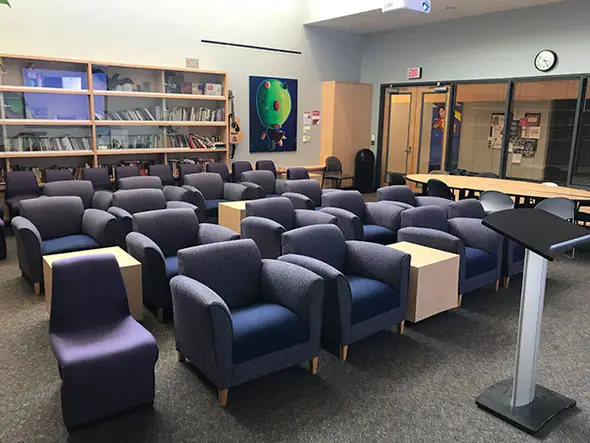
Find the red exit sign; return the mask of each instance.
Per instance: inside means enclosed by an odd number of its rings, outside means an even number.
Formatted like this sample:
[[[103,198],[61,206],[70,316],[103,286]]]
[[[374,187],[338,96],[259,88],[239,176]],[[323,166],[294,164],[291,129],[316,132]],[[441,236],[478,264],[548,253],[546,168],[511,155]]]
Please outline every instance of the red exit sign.
[[[420,67],[412,67],[408,69],[408,79],[420,79],[422,76],[422,68]]]

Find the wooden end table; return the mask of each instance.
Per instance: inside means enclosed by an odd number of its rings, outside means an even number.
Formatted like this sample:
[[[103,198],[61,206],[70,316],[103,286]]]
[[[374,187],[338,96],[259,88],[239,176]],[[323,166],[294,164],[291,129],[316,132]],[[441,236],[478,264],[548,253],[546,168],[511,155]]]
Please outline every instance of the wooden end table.
[[[246,201],[234,201],[232,202],[223,202],[218,204],[218,224],[226,227],[239,234],[241,233],[241,220],[245,217],[246,209]]]

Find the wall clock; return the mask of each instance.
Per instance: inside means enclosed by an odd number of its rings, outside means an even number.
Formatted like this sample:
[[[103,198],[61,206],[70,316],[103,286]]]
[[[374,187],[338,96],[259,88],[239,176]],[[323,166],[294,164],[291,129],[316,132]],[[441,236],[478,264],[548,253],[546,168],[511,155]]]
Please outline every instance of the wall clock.
[[[536,69],[542,72],[547,72],[554,68],[557,62],[557,55],[554,51],[550,50],[541,50],[536,56],[534,62]]]

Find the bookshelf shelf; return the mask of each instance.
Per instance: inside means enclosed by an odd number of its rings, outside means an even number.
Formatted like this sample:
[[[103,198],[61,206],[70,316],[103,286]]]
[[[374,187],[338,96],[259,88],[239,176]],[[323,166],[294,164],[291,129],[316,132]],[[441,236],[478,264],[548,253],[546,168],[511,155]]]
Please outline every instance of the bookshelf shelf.
[[[100,156],[107,155],[131,155],[135,154],[139,155],[144,154],[154,154],[177,153],[210,153],[208,152],[217,153],[223,153],[227,152],[227,149],[203,149],[181,148],[148,148],[144,149],[110,149],[98,150],[97,154]]]
[[[10,92],[33,93],[48,93],[52,94],[75,95],[89,95],[90,91],[86,89],[66,89],[62,88],[42,87],[13,86],[0,85],[0,92]]]
[[[34,151],[12,152],[0,152],[0,158],[33,158],[56,157],[77,157],[92,156],[95,152],[91,150],[75,150],[73,151]]]
[[[190,121],[163,121],[141,120],[95,120],[95,126],[175,126],[198,127],[223,127],[227,126],[227,122],[212,122]]]
[[[12,125],[29,126],[33,125],[38,126],[91,126],[93,123],[89,120],[81,120],[49,119],[0,119],[0,125]]]
[[[191,94],[169,93],[149,92],[115,91],[96,90],[92,92],[96,96],[124,97],[143,98],[177,99],[188,100],[218,101],[223,101],[227,100],[227,96],[215,96]]]

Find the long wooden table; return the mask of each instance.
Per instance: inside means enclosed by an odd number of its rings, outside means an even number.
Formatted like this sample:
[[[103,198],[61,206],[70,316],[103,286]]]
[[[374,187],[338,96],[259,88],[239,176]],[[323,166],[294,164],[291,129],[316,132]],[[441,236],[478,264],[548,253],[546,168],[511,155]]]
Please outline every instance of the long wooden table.
[[[431,179],[437,179],[443,181],[447,186],[453,190],[459,191],[459,197],[464,198],[467,191],[483,192],[490,190],[499,191],[511,196],[518,198],[528,198],[541,199],[557,197],[563,197],[571,200],[578,204],[584,202],[590,202],[590,191],[560,186],[555,187],[536,183],[514,180],[467,176],[444,175],[432,174],[414,174],[406,176],[406,180],[411,182],[424,185]]]

